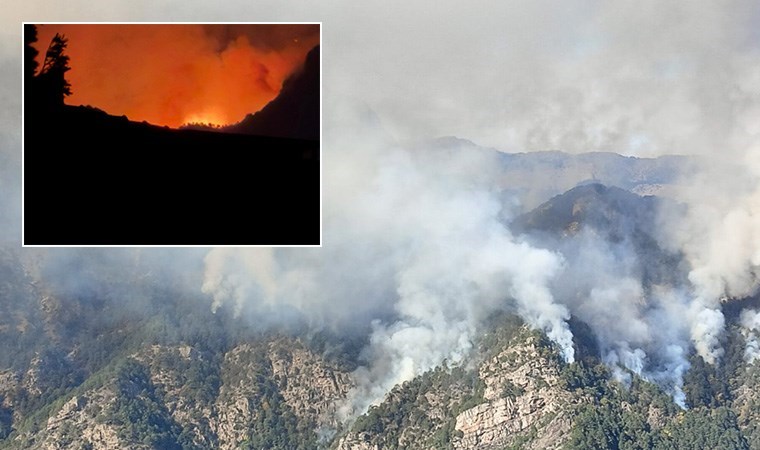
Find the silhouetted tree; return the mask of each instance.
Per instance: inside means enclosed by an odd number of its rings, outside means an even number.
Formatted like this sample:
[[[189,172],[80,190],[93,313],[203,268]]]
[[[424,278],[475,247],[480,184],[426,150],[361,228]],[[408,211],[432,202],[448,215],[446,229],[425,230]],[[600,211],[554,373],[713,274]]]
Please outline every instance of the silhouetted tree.
[[[70,69],[69,64],[69,57],[64,53],[67,45],[68,40],[62,35],[56,34],[51,41],[46,53],[44,62],[38,76],[43,97],[48,105],[54,107],[63,105],[63,98],[71,94],[70,85],[65,78],[65,73]]]
[[[24,55],[25,60],[24,69],[25,82],[28,82],[34,78],[38,65],[36,58],[39,52],[34,47],[32,44],[37,41],[37,26],[28,24],[24,26],[24,44],[25,42]]]
[[[27,111],[39,108],[40,104],[40,95],[38,79],[35,76],[39,65],[36,59],[39,52],[32,44],[37,42],[37,29],[35,25],[24,25],[24,101],[27,107]]]

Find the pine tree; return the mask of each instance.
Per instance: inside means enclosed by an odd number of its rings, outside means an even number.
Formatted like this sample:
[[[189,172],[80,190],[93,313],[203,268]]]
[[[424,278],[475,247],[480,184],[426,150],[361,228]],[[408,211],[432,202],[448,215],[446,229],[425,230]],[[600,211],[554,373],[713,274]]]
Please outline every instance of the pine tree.
[[[63,100],[65,96],[71,95],[70,83],[65,78],[65,73],[70,70],[69,64],[69,58],[65,53],[68,40],[62,35],[56,34],[51,41],[46,53],[44,62],[38,76],[43,93],[49,105],[54,106],[59,106],[63,105]]]

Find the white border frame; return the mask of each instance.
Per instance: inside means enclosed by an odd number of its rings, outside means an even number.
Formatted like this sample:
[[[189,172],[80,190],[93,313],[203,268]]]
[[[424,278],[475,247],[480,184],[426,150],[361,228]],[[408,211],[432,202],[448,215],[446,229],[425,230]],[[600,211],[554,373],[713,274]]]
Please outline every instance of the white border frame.
[[[319,224],[320,228],[319,237],[319,244],[315,245],[32,245],[24,243],[24,133],[25,126],[24,119],[24,48],[22,44],[21,50],[21,117],[22,131],[21,142],[22,148],[21,171],[21,241],[22,247],[35,248],[151,248],[262,248],[282,247],[305,248],[321,248],[323,243],[323,186],[324,182],[323,173],[323,75],[322,70],[324,44],[322,31],[323,25],[322,21],[316,22],[50,22],[40,22],[22,21],[21,26],[22,43],[23,43],[24,25],[319,25],[320,67],[320,113],[319,133],[319,175],[320,179],[319,188]]]

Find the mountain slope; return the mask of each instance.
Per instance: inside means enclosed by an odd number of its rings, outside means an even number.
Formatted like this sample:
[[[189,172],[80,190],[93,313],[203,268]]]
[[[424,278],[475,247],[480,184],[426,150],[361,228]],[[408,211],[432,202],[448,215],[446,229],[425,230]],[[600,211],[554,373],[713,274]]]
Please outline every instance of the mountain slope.
[[[530,241],[540,246],[567,253],[574,251],[568,248],[594,241],[596,246],[614,254],[627,254],[629,263],[635,265],[645,285],[666,283],[674,286],[685,280],[686,272],[681,256],[663,248],[658,241],[658,214],[663,207],[675,210],[681,207],[676,202],[651,196],[641,196],[616,187],[609,187],[599,184],[586,184],[574,188],[562,194],[553,197],[529,212],[515,218],[510,225],[514,233],[526,235]]]
[[[677,187],[683,176],[692,172],[700,161],[692,157],[669,155],[653,158],[628,157],[608,152],[597,152],[574,154],[557,151],[543,151],[524,153],[508,153],[494,148],[482,147],[470,141],[454,137],[445,137],[418,143],[414,146],[418,153],[432,156],[433,161],[436,157],[466,154],[489,158],[493,171],[478,176],[489,177],[490,185],[500,187],[506,199],[520,199],[519,212],[526,213],[552,197],[580,185],[599,184],[618,187],[640,195],[656,195],[662,197],[671,197],[677,194]]]
[[[532,211],[516,218],[512,225],[517,232],[538,231],[556,235],[572,235],[578,233],[581,227],[591,228],[611,240],[619,240],[629,235],[645,233],[651,235],[654,231],[657,209],[662,201],[652,196],[641,197],[618,187],[609,187],[596,183],[578,186],[545,202]]]
[[[283,84],[281,91],[277,97],[256,113],[247,115],[240,123],[221,128],[222,130],[234,133],[315,140],[319,140],[320,134],[320,60],[319,45],[309,52],[301,69],[289,77]]]
[[[114,361],[78,387],[54,401],[42,416],[33,415],[20,421],[15,434],[7,443],[12,448],[45,449],[74,448],[124,449],[239,448],[308,449],[318,446],[320,434],[336,428],[335,407],[351,386],[347,372],[307,347],[297,339],[277,338],[238,345],[222,355],[199,351],[188,345],[171,346],[159,345],[147,346],[125,358]]]
[[[591,343],[581,340],[576,342],[584,358],[572,364],[563,363],[557,351],[544,336],[529,330],[514,317],[505,316],[493,319],[489,332],[480,340],[475,367],[469,368],[438,368],[395,388],[384,401],[359,419],[334,447],[341,450],[396,449],[564,449],[573,450],[590,449],[754,449],[743,430],[751,431],[754,427],[745,423],[748,416],[756,418],[759,412],[754,406],[744,415],[733,410],[729,401],[712,407],[696,406],[688,410],[679,409],[671,398],[654,385],[634,376],[629,386],[616,381],[608,369],[593,355],[593,349],[584,347]],[[702,368],[685,388],[696,389],[695,379],[709,376],[710,369]]]
[[[579,317],[570,318],[577,360],[567,364],[552,341],[506,311],[486,317],[472,351],[460,366],[441,365],[396,387],[367,412],[345,422],[341,409],[354,388],[353,370],[365,362],[366,337],[295,326],[285,329],[266,329],[266,318],[229,306],[211,313],[210,300],[197,291],[203,265],[173,266],[181,261],[171,257],[154,260],[146,249],[100,250],[21,250],[0,248],[0,334],[5,345],[0,346],[0,448],[17,449],[313,449],[518,449],[759,449],[758,366],[742,359],[746,338],[737,327],[740,306],[757,306],[757,299],[725,305],[728,330],[724,340],[725,356],[720,365],[710,366],[694,354],[687,355],[691,367],[684,378],[685,410],[678,406],[666,390],[623,368],[615,372],[602,362],[601,341]],[[580,185],[515,220],[514,228],[545,246],[566,249],[582,238],[637,254],[652,273],[644,278],[648,284],[666,283],[677,274],[678,257],[657,247],[655,211],[661,201],[602,185]]]

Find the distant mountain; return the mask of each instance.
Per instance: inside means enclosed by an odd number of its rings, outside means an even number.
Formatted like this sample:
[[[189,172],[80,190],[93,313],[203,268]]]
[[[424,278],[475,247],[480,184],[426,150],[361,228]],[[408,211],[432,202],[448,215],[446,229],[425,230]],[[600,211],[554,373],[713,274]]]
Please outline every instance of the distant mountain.
[[[93,291],[87,298],[63,292],[54,279],[12,273],[11,266],[23,267],[6,252],[0,266],[4,285],[28,291],[4,305],[8,314],[0,318],[0,334],[8,343],[0,351],[0,449],[60,450],[239,449],[315,449],[360,450],[400,448],[495,450],[504,448],[545,449],[746,449],[758,443],[757,416],[758,368],[730,363],[720,369],[697,364],[685,387],[716,403],[711,407],[697,405],[686,411],[679,409],[666,393],[636,377],[628,389],[612,379],[606,367],[595,356],[593,337],[574,329],[581,361],[566,365],[545,335],[528,329],[515,315],[499,314],[491,318],[469,365],[455,368],[441,366],[395,387],[382,402],[350,423],[340,423],[335,411],[354,386],[351,375],[353,355],[323,336],[299,337],[253,332],[227,314],[213,314],[201,303],[178,295],[170,288],[157,291],[138,267],[110,278],[91,279]],[[744,341],[732,331],[726,345],[740,352]],[[714,393],[725,390],[737,399],[735,405]],[[140,305],[129,305],[126,299],[136,298]],[[75,261],[87,268],[94,262]]]
[[[560,235],[572,235],[578,233],[582,227],[592,228],[599,234],[611,240],[620,240],[636,234],[652,234],[657,210],[662,200],[652,196],[640,196],[620,188],[595,183],[580,185],[552,198],[531,211],[516,218],[512,224],[513,229],[518,232],[534,232],[538,231]]]
[[[493,182],[502,188],[505,195],[520,199],[521,213],[531,210],[547,199],[580,185],[597,183],[621,188],[642,195],[671,196],[681,177],[690,173],[698,162],[693,157],[672,155],[650,158],[627,157],[615,153],[599,152],[572,154],[559,151],[545,151],[522,153],[506,153],[494,148],[480,146],[468,140],[455,137],[443,137],[414,144],[414,148],[427,154],[464,152],[490,156],[499,169],[492,170]]]
[[[638,261],[642,279],[651,283],[677,283],[684,276],[681,257],[662,248],[658,242],[658,211],[662,208],[678,208],[683,207],[674,201],[651,196],[641,196],[617,187],[610,187],[596,183],[578,186],[543,203],[531,211],[515,218],[509,225],[514,233],[526,235],[536,245],[548,247],[554,250],[561,250],[572,244],[567,242],[590,235],[600,242],[606,242],[608,246],[624,248],[637,257],[630,261]]]
[[[519,318],[503,312],[490,317],[466,364],[455,368],[444,364],[393,388],[381,402],[351,422],[342,422],[336,412],[355,386],[352,372],[362,363],[363,340],[323,331],[261,331],[248,314],[238,318],[230,305],[212,313],[204,296],[187,293],[186,286],[200,277],[201,266],[178,270],[143,258],[141,249],[125,249],[120,260],[111,250],[54,252],[0,248],[0,363],[0,449],[60,450],[237,449],[302,449],[369,450],[390,448],[475,450],[516,449],[756,449],[760,445],[759,366],[742,362],[745,342],[736,324],[736,314],[727,314],[726,357],[720,365],[710,366],[693,354],[683,388],[689,409],[681,410],[663,390],[632,373],[629,387],[617,382],[601,359],[597,341],[590,328],[574,317],[570,323],[575,338],[576,362],[564,363],[555,345],[542,333],[530,330]],[[515,220],[513,227],[548,246],[568,244],[588,233],[602,241],[631,245],[652,267],[663,253],[649,238],[653,231],[652,212],[661,201],[596,184],[580,186],[553,198]]]
[[[249,114],[239,123],[222,128],[222,130],[235,133],[316,140],[320,138],[320,58],[319,45],[308,53],[303,66],[283,83],[282,89],[278,96],[262,109],[254,114]]]

